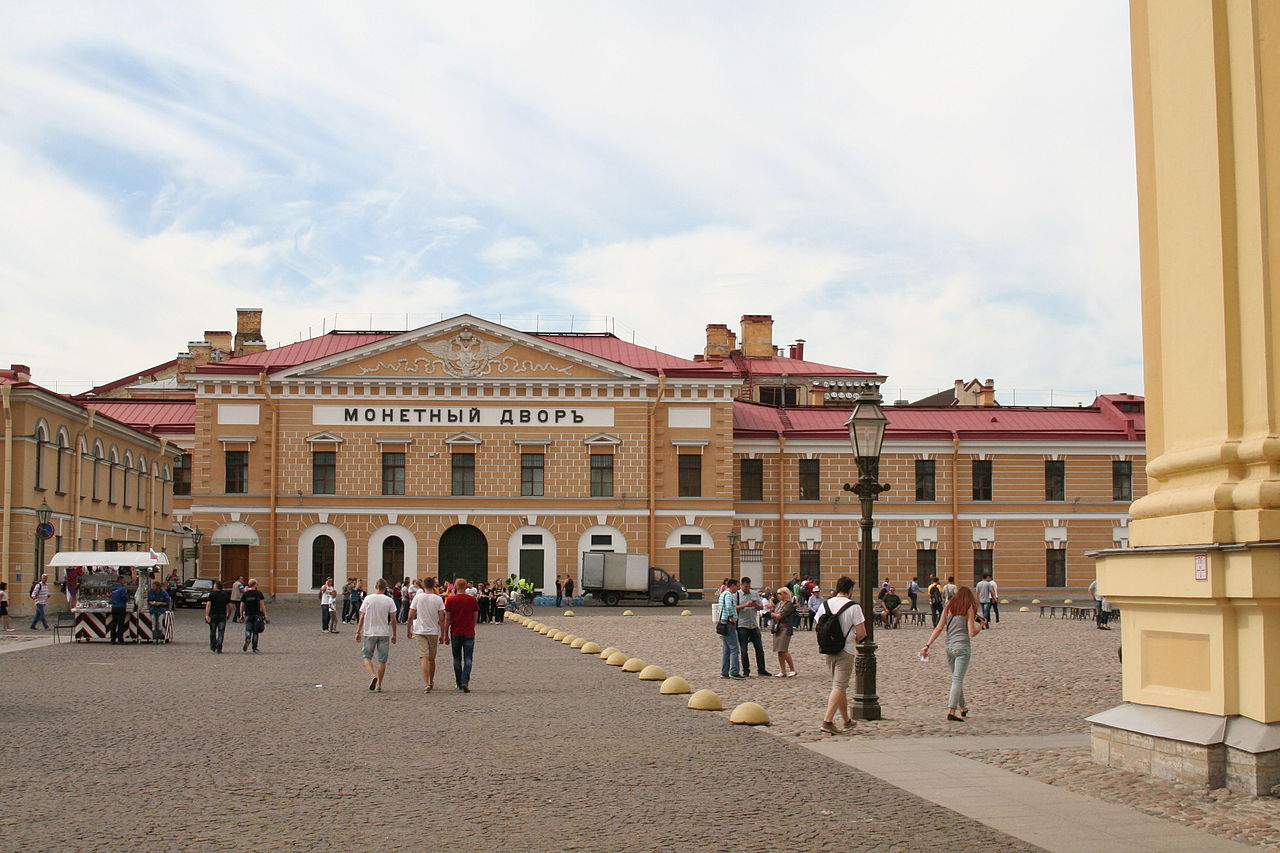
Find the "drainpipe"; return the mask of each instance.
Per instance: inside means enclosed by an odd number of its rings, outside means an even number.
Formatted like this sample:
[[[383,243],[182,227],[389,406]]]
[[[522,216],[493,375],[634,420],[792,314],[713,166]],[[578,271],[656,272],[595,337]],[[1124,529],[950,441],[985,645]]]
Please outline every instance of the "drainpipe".
[[[648,535],[649,557],[651,563],[655,562],[657,549],[656,498],[655,494],[657,442],[656,429],[656,411],[665,394],[667,379],[664,371],[659,369],[659,382],[657,393],[648,413],[648,428],[649,434],[647,467],[648,519]]]
[[[268,551],[269,573],[269,591],[272,598],[276,596],[277,514],[278,495],[277,490],[277,450],[278,418],[275,401],[272,397],[265,372],[260,372],[259,377],[260,385],[269,410],[271,420],[268,477],[269,514]]]
[[[152,477],[148,505],[148,539],[154,540],[156,528],[156,504],[159,491],[157,487],[158,477]],[[162,471],[164,462],[166,448],[168,444],[167,439],[160,437],[159,455],[156,463]],[[181,551],[178,557],[181,561]],[[166,543],[162,542],[162,547]],[[154,544],[151,549],[154,550]]]
[[[959,531],[958,474],[959,452],[960,440],[957,432],[952,429],[951,500],[951,549],[952,575],[959,578]]]
[[[4,417],[5,459],[5,476],[3,498],[3,541],[0,547],[0,573],[7,584],[10,580],[10,545],[13,491],[13,461],[14,457],[13,438],[13,417],[11,399],[12,387],[8,384],[0,386],[0,397],[2,397]]]
[[[72,439],[72,449],[76,462],[73,472],[72,531],[74,538],[74,545],[73,550],[80,550],[82,538],[81,502],[83,498],[82,491],[84,481],[83,474],[84,459],[80,449],[89,430],[93,429],[96,416],[96,410],[87,406],[87,419],[85,424]],[[91,461],[90,465],[97,464]]]
[[[786,519],[785,450],[786,438],[782,430],[778,430],[779,453],[778,457],[779,471],[778,482],[779,486],[778,505],[779,533],[779,577],[784,579],[790,576],[785,572],[786,532]],[[763,577],[757,580],[763,581]]]

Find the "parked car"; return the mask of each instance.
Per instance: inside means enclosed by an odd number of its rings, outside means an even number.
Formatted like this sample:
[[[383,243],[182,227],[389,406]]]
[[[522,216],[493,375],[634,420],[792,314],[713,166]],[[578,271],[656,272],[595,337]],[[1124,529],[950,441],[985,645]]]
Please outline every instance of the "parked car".
[[[208,600],[210,593],[213,591],[215,580],[210,578],[191,578],[182,586],[177,589],[175,596],[175,607],[203,607]]]

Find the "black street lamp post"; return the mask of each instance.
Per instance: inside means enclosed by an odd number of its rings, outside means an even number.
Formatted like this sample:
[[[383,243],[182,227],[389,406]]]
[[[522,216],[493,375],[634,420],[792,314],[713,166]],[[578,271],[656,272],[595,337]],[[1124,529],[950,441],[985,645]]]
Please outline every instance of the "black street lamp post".
[[[190,534],[193,544],[193,576],[198,578],[199,574],[198,562],[199,558],[199,546],[204,534],[197,528],[192,529]]]
[[[33,574],[33,580],[38,578],[45,571],[44,560],[44,546],[47,531],[45,525],[49,524],[53,512],[45,500],[35,512],[37,523],[35,539],[35,570]]]
[[[890,489],[890,484],[878,482],[879,460],[887,420],[881,408],[881,396],[873,385],[862,389],[846,424],[857,463],[859,478],[855,484],[844,484],[843,489],[857,495],[861,504],[861,533],[859,559],[859,602],[864,615],[866,630],[865,637],[856,647],[854,695],[849,708],[850,716],[856,720],[881,720],[881,710],[876,687],[876,665],[872,602],[872,591],[878,587],[878,567],[872,564],[873,507],[880,494]]]
[[[740,539],[740,533],[736,527],[731,529],[728,535],[731,562],[730,569],[730,575],[737,578],[738,551],[738,546]]]

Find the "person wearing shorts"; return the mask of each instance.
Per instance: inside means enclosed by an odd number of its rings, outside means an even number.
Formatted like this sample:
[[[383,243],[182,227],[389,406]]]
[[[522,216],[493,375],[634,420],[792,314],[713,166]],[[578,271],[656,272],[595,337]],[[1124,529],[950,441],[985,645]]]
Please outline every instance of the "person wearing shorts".
[[[441,615],[445,610],[444,601],[436,592],[435,578],[429,578],[423,581],[421,590],[415,595],[408,610],[409,630],[417,643],[424,686],[424,693],[429,693],[433,690],[438,645],[441,637]]]
[[[376,584],[376,592],[364,598],[360,606],[355,640],[361,644],[363,664],[371,677],[368,690],[381,692],[391,645],[396,643],[397,637],[396,606],[394,600],[386,594],[387,582],[380,578]]]
[[[840,628],[846,639],[845,648],[834,654],[823,655],[832,679],[832,686],[826,711],[820,731],[830,734],[838,734],[851,729],[854,724],[849,715],[847,693],[854,667],[853,642],[861,641],[866,635],[865,619],[861,607],[851,600],[854,583],[848,576],[843,576],[836,582],[835,595],[823,602],[819,611],[814,613],[815,622],[827,612],[838,616]],[[844,719],[844,729],[836,728],[835,718],[838,713]]]

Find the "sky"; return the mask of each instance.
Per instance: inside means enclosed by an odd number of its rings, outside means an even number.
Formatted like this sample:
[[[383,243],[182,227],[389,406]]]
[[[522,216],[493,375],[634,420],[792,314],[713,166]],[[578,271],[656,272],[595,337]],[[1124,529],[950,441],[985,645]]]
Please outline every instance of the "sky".
[[[99,3],[4,0],[0,57],[0,361],[31,365],[35,381],[70,393],[168,360],[209,329],[233,329],[235,308],[264,308],[264,338],[274,346],[334,327],[401,329],[468,312],[526,330],[602,330],[685,357],[701,351],[709,322],[737,328],[742,314],[772,314],[775,345],[805,338],[807,359],[888,374],[885,397],[917,399],[962,378],[994,378],[1002,403],[1087,403],[1095,393],[1142,392],[1136,206],[1127,3],[1117,0],[727,2],[321,2]]]

